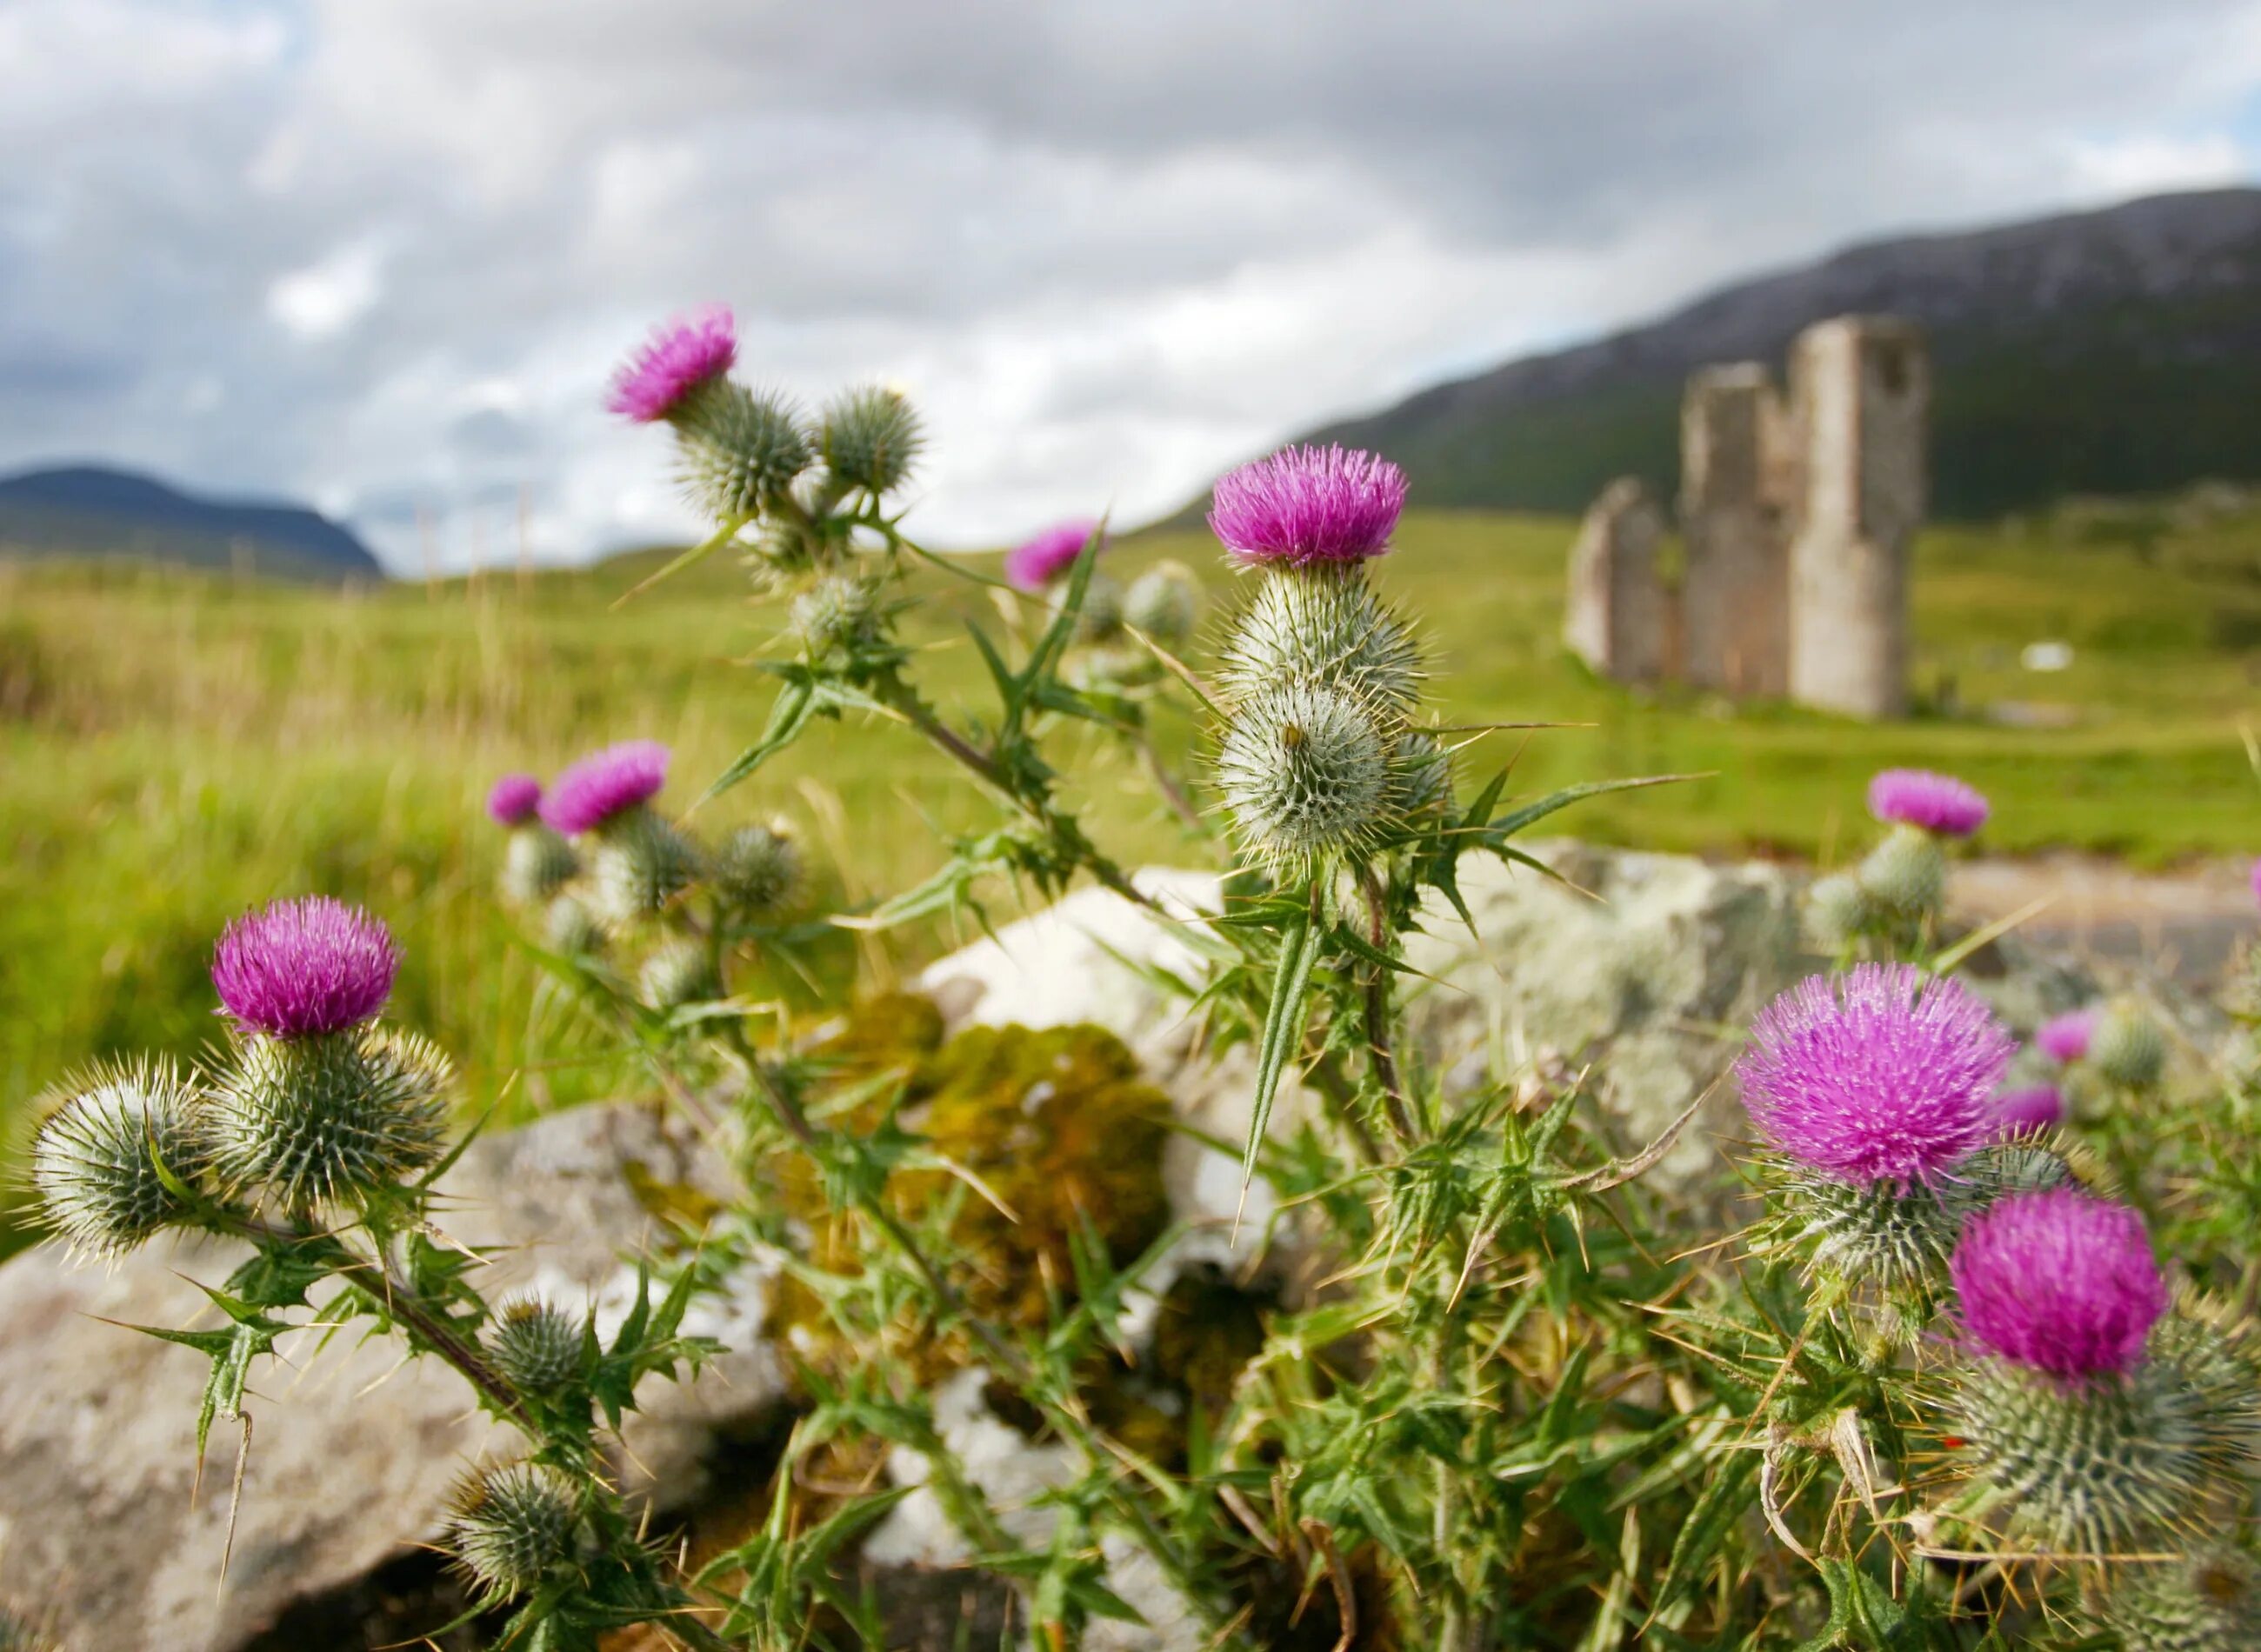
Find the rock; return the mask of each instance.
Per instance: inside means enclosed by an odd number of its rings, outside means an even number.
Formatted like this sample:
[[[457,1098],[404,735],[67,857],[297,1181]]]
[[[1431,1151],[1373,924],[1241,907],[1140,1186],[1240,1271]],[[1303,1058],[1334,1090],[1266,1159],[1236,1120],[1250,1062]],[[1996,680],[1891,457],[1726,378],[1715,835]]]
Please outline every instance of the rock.
[[[1826,962],[1807,951],[1799,929],[1805,873],[1767,863],[1730,865],[1549,839],[1523,845],[1558,878],[1476,855],[1462,860],[1461,882],[1475,934],[1442,902],[1432,903],[1408,959],[1435,981],[1406,978],[1409,1029],[1428,1063],[1459,1094],[1547,1069],[1592,1067],[1598,1102],[1618,1121],[1620,1151],[1643,1147],[1707,1088],[1712,1097],[1647,1179],[1650,1186],[1690,1197],[1717,1189],[1723,1153],[1746,1138],[1748,1126],[1726,1075],[1743,1029],[1772,996]],[[1226,1142],[1242,1138],[1248,1124],[1253,1064],[1245,1045],[1212,1062],[1197,1048],[1182,1000],[1161,991],[1127,963],[1197,975],[1201,956],[1171,924],[1103,890],[1085,890],[932,966],[925,980],[955,1024],[1098,1022],[1126,1040],[1189,1123]],[[2103,990],[2092,971],[2037,953],[2009,937],[1982,950],[1964,973],[2013,1030],[2025,1032],[2050,1014],[2095,999]],[[1230,1225],[1240,1188],[1238,1162],[1181,1136],[1165,1164],[1174,1207],[1181,1217]],[[1147,871],[1138,881],[1191,919],[1217,908],[1217,880],[1193,873]],[[1289,1084],[1273,1116],[1274,1131],[1292,1129],[1316,1103]],[[2184,1023],[2206,1016],[2162,982],[2144,988]],[[1241,1232],[1261,1224],[1260,1188]]]
[[[219,1422],[198,1486],[194,1429],[205,1367],[200,1354],[103,1321],[172,1327],[209,1324],[216,1316],[190,1279],[218,1284],[244,1254],[240,1246],[205,1240],[149,1247],[105,1271],[42,1248],[0,1271],[0,1589],[46,1615],[65,1646],[116,1652],[230,1652],[269,1628],[292,1605],[352,1584],[431,1534],[449,1484],[483,1451],[511,1452],[515,1434],[477,1414],[461,1377],[433,1359],[401,1361],[397,1341],[294,1336],[254,1380],[253,1428],[231,1562],[221,1583],[230,1485],[239,1466],[237,1430]],[[635,1269],[622,1260],[643,1248],[654,1226],[630,1180],[631,1166],[652,1183],[709,1183],[712,1172],[699,1151],[640,1108],[587,1107],[476,1142],[444,1182],[443,1226],[464,1243],[501,1248],[483,1283],[492,1299],[528,1285],[594,1308],[601,1324],[633,1295]],[[630,1483],[664,1487],[665,1505],[694,1498],[713,1431],[774,1404],[784,1390],[779,1361],[760,1334],[767,1279],[754,1269],[734,1289],[695,1306],[691,1331],[725,1337],[732,1351],[688,1386],[649,1383],[622,1453]]]

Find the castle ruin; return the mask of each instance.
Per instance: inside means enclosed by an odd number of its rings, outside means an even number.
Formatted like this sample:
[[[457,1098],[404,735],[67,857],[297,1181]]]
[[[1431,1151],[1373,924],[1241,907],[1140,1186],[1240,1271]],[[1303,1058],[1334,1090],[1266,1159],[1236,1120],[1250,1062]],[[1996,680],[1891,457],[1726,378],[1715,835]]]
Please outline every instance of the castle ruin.
[[[1909,549],[1924,512],[1930,371],[1920,332],[1893,317],[1842,316],[1805,328],[1791,350],[1786,397],[1761,363],[1705,367],[1690,377],[1683,405],[1679,515],[1686,557],[1678,588],[1667,588],[1655,564],[1662,521],[1636,479],[1612,481],[1589,512],[1571,556],[1566,643],[1601,674],[1635,683],[1674,678],[1737,698],[1783,698],[1857,717],[1886,718],[1905,711]]]

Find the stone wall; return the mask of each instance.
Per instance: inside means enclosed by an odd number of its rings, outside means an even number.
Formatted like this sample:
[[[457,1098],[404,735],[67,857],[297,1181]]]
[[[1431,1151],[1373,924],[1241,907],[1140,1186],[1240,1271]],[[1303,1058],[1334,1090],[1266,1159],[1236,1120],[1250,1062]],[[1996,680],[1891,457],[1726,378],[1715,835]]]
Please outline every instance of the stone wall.
[[[1909,556],[1925,508],[1929,374],[1920,335],[1910,323],[1886,317],[1844,317],[1817,325],[1799,335],[1792,358],[1793,420],[1800,434],[1805,473],[1788,559],[1791,625],[1789,691],[1800,702],[1864,718],[1894,717],[1906,710]]]
[[[1611,482],[1585,514],[1572,553],[1564,636],[1568,647],[1599,673],[1624,681],[1654,681],[1665,674],[1668,600],[1657,568],[1657,550],[1665,528],[1662,514],[1640,480],[1628,477]]]
[[[1765,367],[1758,363],[1744,363],[1702,370],[1690,380],[1683,409],[1680,514],[1686,549],[1682,601],[1683,621],[1682,674],[1691,684],[1741,697],[1779,697],[1788,689],[1789,622],[1784,505],[1774,449],[1780,446],[1784,409]]]
[[[1683,407],[1680,521],[1687,554],[1679,590],[1664,587],[1654,555],[1663,525],[1633,478],[1613,481],[1589,513],[1572,553],[1565,630],[1569,646],[1607,676],[1637,682],[1672,677],[1740,699],[1783,697],[1857,717],[1892,717],[1906,709],[1909,550],[1925,509],[1930,373],[1920,331],[1897,318],[1845,316],[1810,327],[1792,345],[1786,398],[1761,363],[1737,363],[1704,369],[1690,377]]]

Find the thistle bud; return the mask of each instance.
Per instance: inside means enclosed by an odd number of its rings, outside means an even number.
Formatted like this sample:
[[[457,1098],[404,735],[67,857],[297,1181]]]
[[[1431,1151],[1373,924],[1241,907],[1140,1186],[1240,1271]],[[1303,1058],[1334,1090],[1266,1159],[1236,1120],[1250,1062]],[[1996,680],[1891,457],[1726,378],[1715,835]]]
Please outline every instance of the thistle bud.
[[[549,949],[564,956],[577,958],[595,956],[602,952],[605,941],[604,929],[585,904],[573,895],[561,895],[551,901],[545,914],[544,934]]]
[[[1188,569],[1173,560],[1156,564],[1131,583],[1123,599],[1124,621],[1166,650],[1176,651],[1192,636],[1202,607],[1203,594],[1199,582]]]
[[[1229,700],[1238,701],[1287,683],[1322,683],[1362,701],[1377,716],[1401,723],[1418,701],[1421,679],[1419,652],[1406,626],[1392,614],[1355,568],[1321,568],[1265,577],[1235,626],[1220,663],[1218,679]]]
[[[572,1482],[558,1470],[529,1462],[476,1470],[459,1483],[450,1499],[441,1540],[485,1603],[500,1602],[538,1588],[550,1569],[571,1555],[581,1510]]]
[[[1368,844],[1389,816],[1391,743],[1369,706],[1349,692],[1322,683],[1290,679],[1242,701],[1226,731],[1217,761],[1217,779],[1244,848],[1273,870],[1314,871]]]
[[[2121,1652],[2245,1652],[2261,1641],[2261,1562],[2244,1549],[2225,1543],[2207,1543],[2169,1562],[2125,1562],[2116,1568],[2097,1616],[2117,1636]]]
[[[133,1248],[185,1214],[183,1202],[165,1181],[193,1186],[209,1154],[201,1117],[203,1100],[191,1077],[169,1059],[97,1067],[68,1087],[67,1099],[40,1124],[32,1146],[32,1172],[46,1225],[77,1254],[112,1257]]]
[[[443,1145],[451,1067],[436,1045],[417,1035],[377,1026],[358,1026],[334,1033],[285,1039],[250,1031],[237,1038],[231,1063],[216,1085],[210,1113],[214,1167],[222,1179],[240,1188],[262,1189],[285,1210],[363,1206],[438,1160]]]
[[[1123,588],[1111,576],[1095,571],[1086,581],[1082,602],[1077,616],[1075,641],[1087,645],[1104,643],[1120,634],[1124,621]],[[1065,581],[1052,585],[1049,607],[1055,615],[1064,607],[1070,587]]]
[[[846,392],[826,408],[822,420],[821,449],[829,471],[839,481],[878,496],[892,492],[906,480],[924,443],[919,419],[903,395],[891,388],[871,386]]]
[[[1809,888],[1805,913],[1807,932],[1816,945],[1826,952],[1836,952],[1851,945],[1870,929],[1875,918],[1875,907],[1858,880],[1850,874],[1840,873],[1818,879]]]
[[[814,458],[809,442],[792,411],[776,399],[757,393],[725,378],[714,378],[691,393],[675,416],[683,480],[693,499],[715,521],[754,517],[779,499]]]
[[[701,868],[698,850],[671,825],[648,808],[638,807],[608,820],[597,832],[588,857],[587,897],[592,912],[606,925],[624,926],[659,913],[700,878]]]
[[[812,661],[852,657],[870,649],[882,638],[885,615],[879,588],[872,580],[835,573],[825,577],[794,599],[789,612],[789,624]]]
[[[507,1302],[499,1310],[488,1352],[496,1369],[521,1391],[536,1395],[552,1394],[570,1383],[580,1371],[587,1323],[584,1317],[539,1298],[527,1297]]]
[[[543,901],[577,876],[579,867],[578,858],[571,844],[548,826],[535,822],[515,827],[507,837],[502,886],[506,897],[513,901],[529,904]]]
[[[1935,911],[1943,894],[1946,878],[1946,859],[1936,838],[1918,827],[1903,825],[1895,829],[1863,859],[1855,875],[1861,891],[1875,907],[1899,919],[1918,919]]]
[[[772,915],[787,907],[800,892],[804,873],[800,853],[793,834],[780,822],[754,822],[738,828],[724,842],[714,857],[714,880],[725,894],[746,913],[760,916]]]
[[[1392,815],[1406,822],[1433,820],[1447,814],[1454,802],[1452,755],[1434,736],[1423,731],[1411,731],[1399,738],[1392,761]]]
[[[2147,1089],[2158,1081],[2164,1071],[2168,1052],[2165,1038],[2155,1019],[2139,1004],[2126,1002],[2114,1004],[2099,1022],[2087,1055],[2092,1067],[2107,1081],[2125,1089]]]
[[[639,971],[638,983],[641,999],[653,1009],[665,1012],[719,997],[721,988],[709,948],[703,943],[687,937],[672,937],[662,942],[647,957]]]

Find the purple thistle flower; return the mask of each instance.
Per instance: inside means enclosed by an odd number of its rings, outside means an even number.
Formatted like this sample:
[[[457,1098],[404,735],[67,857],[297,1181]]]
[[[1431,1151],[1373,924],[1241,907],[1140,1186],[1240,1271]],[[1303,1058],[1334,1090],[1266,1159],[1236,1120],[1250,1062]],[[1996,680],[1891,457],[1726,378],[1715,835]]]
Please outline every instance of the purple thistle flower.
[[[362,909],[323,895],[275,901],[239,917],[227,926],[217,943],[210,974],[227,1014],[239,1023],[281,1039],[336,1032],[370,1018],[383,1006],[397,975],[400,954],[384,923]]]
[[[2043,1024],[2035,1033],[2034,1043],[2046,1056],[2060,1065],[2080,1059],[2086,1056],[2098,1023],[2098,1012],[2091,1008],[2060,1014]]]
[[[1287,449],[1231,471],[1216,483],[1208,526],[1230,553],[1245,563],[1304,564],[1363,561],[1383,553],[1405,503],[1408,479],[1397,465],[1365,451],[1307,446]]]
[[[2014,1045],[1978,999],[1951,979],[1925,980],[1912,966],[1863,964],[1842,977],[1812,976],[1783,994],[1759,1016],[1735,1070],[1746,1106],[1757,1126],[1784,1154],[1834,1179],[1853,1185],[1926,1181],[1942,1174],[1994,1133],[1990,1099],[2011,1058]]]
[[[2168,1289],[2138,1213],[2074,1187],[2008,1196],[1970,1222],[1949,1263],[1965,1336],[1979,1348],[2013,1362],[2062,1376],[2086,1376],[2130,1368],[2142,1359],[2148,1333],[2168,1305]]]
[[[668,418],[696,388],[728,372],[736,361],[737,345],[734,316],[727,307],[716,305],[663,325],[616,372],[607,401],[607,410],[638,422],[653,422]]]
[[[487,809],[492,820],[504,826],[519,826],[535,817],[543,791],[535,776],[515,772],[499,778],[488,796]]]
[[[2008,1139],[2020,1136],[2042,1134],[2056,1127],[2063,1119],[2064,1110],[2062,1094],[2054,1085],[2041,1085],[2003,1090],[1994,1096],[1992,1105],[1997,1134],[2000,1138]]]
[[[632,741],[608,747],[579,759],[559,773],[540,804],[541,817],[554,830],[569,837],[585,832],[655,796],[664,786],[670,758],[669,748],[651,741]]]
[[[1021,591],[1032,593],[1041,591],[1071,569],[1098,528],[1095,521],[1080,520],[1060,523],[1040,533],[1007,554],[1003,571],[1008,582]]]
[[[1871,780],[1867,796],[1870,811],[1880,821],[1913,825],[1940,835],[1961,837],[1975,833],[1988,817],[1991,807],[1984,795],[1965,783],[1951,777],[1923,770],[1893,769],[1878,772]]]

